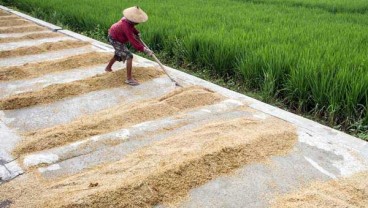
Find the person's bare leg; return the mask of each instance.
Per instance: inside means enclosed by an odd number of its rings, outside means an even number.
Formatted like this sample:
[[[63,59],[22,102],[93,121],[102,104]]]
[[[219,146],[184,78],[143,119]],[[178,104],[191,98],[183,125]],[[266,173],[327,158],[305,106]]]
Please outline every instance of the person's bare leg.
[[[105,69],[106,72],[112,72],[112,67],[113,65],[116,61],[115,55],[109,62]]]
[[[126,60],[127,75],[127,79],[130,80],[132,79],[132,59],[130,58]]]
[[[133,60],[134,59],[130,58],[126,60],[127,76],[127,81],[129,81],[129,84],[133,85],[137,85],[139,84],[138,81],[137,82],[134,78],[133,80],[132,73],[132,66]]]

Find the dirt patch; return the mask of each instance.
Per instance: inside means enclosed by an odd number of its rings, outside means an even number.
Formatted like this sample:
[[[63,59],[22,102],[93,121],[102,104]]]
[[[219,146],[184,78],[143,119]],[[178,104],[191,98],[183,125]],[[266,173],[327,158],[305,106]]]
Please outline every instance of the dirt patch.
[[[33,40],[47,38],[51,38],[58,37],[62,36],[62,35],[58,33],[53,32],[51,33],[37,33],[25,35],[20,37],[16,37],[0,38],[0,43],[18,42],[21,41],[29,40]]]
[[[9,33],[22,33],[29,32],[40,31],[44,31],[48,30],[46,28],[34,25],[30,25],[32,26],[17,27],[1,28],[0,29],[0,34]]]
[[[251,163],[265,161],[271,156],[278,155],[283,155],[289,152],[296,142],[297,137],[294,127],[287,123],[278,119],[272,118],[260,121],[249,120],[245,118],[241,118],[204,125],[198,128],[155,143],[132,153],[117,162],[98,166],[90,170],[44,186],[44,193],[39,196],[48,201],[30,201],[26,193],[15,201],[16,206],[22,207],[22,203],[36,203],[35,207],[49,206],[56,207],[150,207],[161,203],[168,204],[174,204],[185,198],[190,190],[222,175],[227,174],[240,167]],[[91,183],[99,185],[90,187]]]
[[[0,58],[5,58],[19,56],[31,55],[43,53],[51,51],[54,51],[66,49],[76,48],[88,45],[90,43],[86,42],[78,41],[71,40],[69,41],[62,41],[50,43],[44,43],[37,46],[25,47],[21,47],[13,50],[5,51],[0,51]]]
[[[89,78],[68,83],[59,84],[51,85],[38,91],[35,91],[18,94],[0,100],[0,109],[6,110],[17,109],[32,106],[34,105],[51,103],[68,97],[79,95],[94,91],[111,88],[127,86],[124,82],[126,78],[125,73],[126,75],[126,70],[120,70],[110,73],[106,73],[94,76]],[[138,67],[134,69],[134,75],[138,80],[142,81],[146,81],[155,78],[163,74],[155,68],[148,68]]]
[[[13,20],[15,19],[11,20],[0,21],[0,27],[4,27],[15,26],[25,25],[30,24],[30,22],[25,20],[19,19],[21,20]]]
[[[158,99],[148,100],[132,104],[121,105],[102,111],[93,115],[86,116],[70,123],[32,132],[26,134],[24,139],[16,148],[14,152],[15,156],[51,148],[73,142],[96,135],[105,133],[124,128],[143,122],[177,114],[182,111],[198,107],[198,102],[204,105],[210,105],[222,100],[221,96],[211,91],[202,88],[194,87],[190,87],[178,90],[176,94],[170,97],[174,100],[176,96],[180,97],[182,103],[186,103],[186,108],[178,108],[169,104],[165,99]],[[188,96],[181,97],[184,92]]]
[[[347,178],[325,182],[315,182],[310,186],[297,191],[296,192],[277,197],[273,202],[272,207],[276,208],[295,207],[332,207],[368,207],[368,172],[362,172]]]
[[[106,63],[113,56],[108,53],[91,52],[93,53],[88,53],[57,60],[52,61],[48,61],[37,63],[26,64],[21,66],[17,66],[4,68],[0,68],[0,81],[20,80],[21,79],[38,77],[45,74],[69,70],[82,67],[86,67],[99,64]]]

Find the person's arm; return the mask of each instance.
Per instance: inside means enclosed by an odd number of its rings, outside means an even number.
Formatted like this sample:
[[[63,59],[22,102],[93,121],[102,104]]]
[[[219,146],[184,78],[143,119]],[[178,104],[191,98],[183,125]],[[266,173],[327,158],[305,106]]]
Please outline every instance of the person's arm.
[[[134,27],[133,28],[133,33],[137,36],[139,36],[140,32]]]
[[[127,33],[125,34],[128,39],[128,40],[131,44],[137,51],[144,52],[144,48],[145,48],[143,44],[138,40],[137,40],[135,36],[137,34],[133,33],[136,32],[130,28],[125,26],[124,30]]]
[[[140,33],[137,33],[139,34],[134,37],[144,46],[144,51],[148,56],[152,56],[154,54],[153,51],[150,50],[146,44],[142,41],[140,37]]]

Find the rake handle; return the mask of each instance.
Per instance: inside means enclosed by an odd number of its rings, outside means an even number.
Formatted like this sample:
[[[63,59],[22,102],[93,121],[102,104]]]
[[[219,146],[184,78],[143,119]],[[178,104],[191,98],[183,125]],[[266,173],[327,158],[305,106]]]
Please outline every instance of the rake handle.
[[[155,55],[153,52],[152,56],[157,63],[158,63],[161,68],[169,78],[170,80],[174,82],[178,85],[180,85],[169,75],[164,66],[160,61]],[[139,41],[147,48],[149,48],[140,37],[138,37]]]
[[[166,74],[170,79],[172,81],[176,83],[176,82],[168,73],[163,65],[155,55],[156,54],[152,54],[152,56],[154,59],[159,65]]]

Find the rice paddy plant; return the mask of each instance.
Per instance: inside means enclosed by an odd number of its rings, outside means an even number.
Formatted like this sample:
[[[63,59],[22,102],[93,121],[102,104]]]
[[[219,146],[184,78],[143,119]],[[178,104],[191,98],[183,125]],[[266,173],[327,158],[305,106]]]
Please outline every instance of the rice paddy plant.
[[[326,0],[320,1],[322,0],[237,0],[239,1],[246,2],[250,2],[260,4],[264,4],[285,5],[297,7],[302,7],[316,9],[321,9],[329,12],[336,13],[340,12],[353,13],[361,13],[363,14],[368,12],[368,4],[366,0]]]
[[[282,100],[290,108],[299,112],[308,112],[327,121],[333,126],[338,125],[345,129],[359,129],[367,134],[368,116],[368,2],[364,0],[220,0],[206,1],[200,0],[166,1],[154,0],[148,1],[138,0],[133,4],[139,4],[150,16],[148,23],[139,25],[143,38],[154,50],[166,55],[177,63],[208,69],[214,75],[241,80],[248,89],[260,92],[265,98]],[[108,28],[121,17],[121,9],[133,5],[129,0],[81,0],[76,3],[72,0],[11,0],[13,5],[53,22],[61,22],[77,31],[87,31],[90,35],[102,39],[106,36]]]

